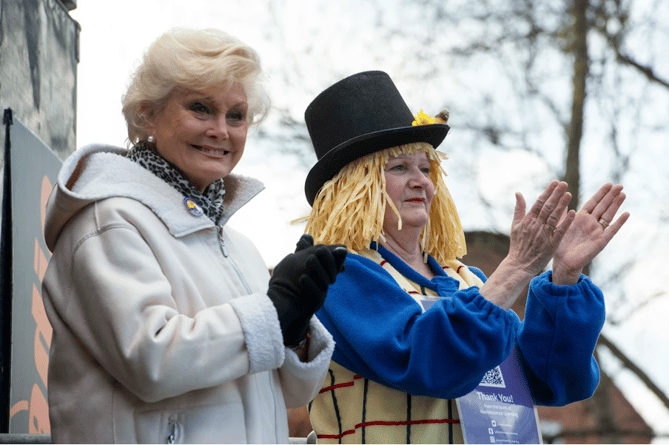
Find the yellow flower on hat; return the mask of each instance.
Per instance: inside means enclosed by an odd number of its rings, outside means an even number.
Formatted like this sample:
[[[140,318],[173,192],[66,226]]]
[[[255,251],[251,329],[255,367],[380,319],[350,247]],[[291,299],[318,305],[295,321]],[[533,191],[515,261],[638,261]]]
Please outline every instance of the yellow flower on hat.
[[[416,126],[433,124],[436,123],[436,119],[432,117],[427,114],[421,110],[420,110],[416,116],[414,116],[415,120],[412,122],[412,126]]]

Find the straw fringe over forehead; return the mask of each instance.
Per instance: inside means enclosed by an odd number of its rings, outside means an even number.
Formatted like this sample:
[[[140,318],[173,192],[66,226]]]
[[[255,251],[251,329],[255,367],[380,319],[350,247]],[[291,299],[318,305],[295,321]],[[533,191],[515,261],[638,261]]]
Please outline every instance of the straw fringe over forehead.
[[[313,236],[316,243],[331,244],[342,244],[355,254],[368,247],[371,241],[383,241],[383,225],[386,205],[390,205],[399,218],[400,229],[402,223],[399,213],[386,191],[384,168],[390,158],[402,154],[414,154],[426,151],[431,165],[431,179],[435,187],[435,194],[431,205],[429,221],[421,235],[421,246],[424,252],[433,256],[441,265],[467,254],[464,233],[454,204],[443,178],[445,174],[441,167],[441,157],[430,144],[421,142],[403,145],[387,149],[356,159],[343,168],[337,175],[322,186],[315,199],[305,231]]]
[[[127,91],[123,98],[123,111],[128,129],[128,141],[131,145],[147,138],[146,125],[148,120],[162,109],[173,91],[177,89],[203,91],[213,87],[225,86],[229,88],[234,82],[243,85],[249,105],[249,124],[259,123],[265,116],[269,107],[269,98],[265,90],[259,57],[253,49],[234,37],[220,30],[214,29],[195,30],[186,28],[174,28],[161,36],[149,47],[132,77]]]

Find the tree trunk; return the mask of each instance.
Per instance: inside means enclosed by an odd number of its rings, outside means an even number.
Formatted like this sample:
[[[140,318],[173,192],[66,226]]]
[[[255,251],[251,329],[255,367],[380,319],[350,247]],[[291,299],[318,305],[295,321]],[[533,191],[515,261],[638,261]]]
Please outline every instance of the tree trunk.
[[[589,60],[587,36],[589,27],[587,19],[587,12],[590,0],[574,0],[572,13],[573,25],[572,35],[573,73],[572,81],[573,87],[571,118],[568,130],[565,178],[573,197],[569,207],[578,211],[580,204],[580,146],[583,133],[585,105],[587,90],[587,80],[589,72]],[[605,434],[616,429],[616,425],[609,398],[610,378],[602,371],[599,386],[590,401],[597,428],[602,432],[601,440],[605,443],[619,443],[620,437]],[[589,265],[584,270],[585,275],[589,273]]]
[[[578,209],[580,199],[580,171],[579,167],[580,147],[583,132],[584,112],[584,106],[586,98],[586,83],[589,70],[589,61],[587,40],[588,26],[586,14],[589,4],[589,0],[574,0],[572,13],[573,21],[573,28],[572,33],[573,75],[572,80],[573,88],[571,118],[568,130],[567,141],[567,154],[565,176],[565,180],[569,185],[569,189],[573,196],[569,208]]]

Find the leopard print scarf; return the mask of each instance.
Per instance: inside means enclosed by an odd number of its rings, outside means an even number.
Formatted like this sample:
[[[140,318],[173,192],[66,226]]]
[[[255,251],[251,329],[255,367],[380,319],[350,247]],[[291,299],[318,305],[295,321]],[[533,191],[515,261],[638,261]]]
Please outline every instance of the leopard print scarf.
[[[126,157],[142,166],[173,187],[186,197],[192,198],[202,209],[205,215],[218,225],[223,215],[224,208],[223,204],[225,192],[223,179],[218,179],[211,184],[201,193],[188,181],[183,173],[174,165],[164,159],[152,146],[147,143],[139,143],[130,149]]]

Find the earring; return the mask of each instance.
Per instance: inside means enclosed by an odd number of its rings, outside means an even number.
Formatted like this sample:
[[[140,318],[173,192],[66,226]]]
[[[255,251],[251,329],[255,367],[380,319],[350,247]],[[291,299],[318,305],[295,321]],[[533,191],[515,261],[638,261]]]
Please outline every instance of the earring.
[[[153,135],[149,135],[147,139],[147,140],[149,143],[153,143],[155,140],[154,136]]]

